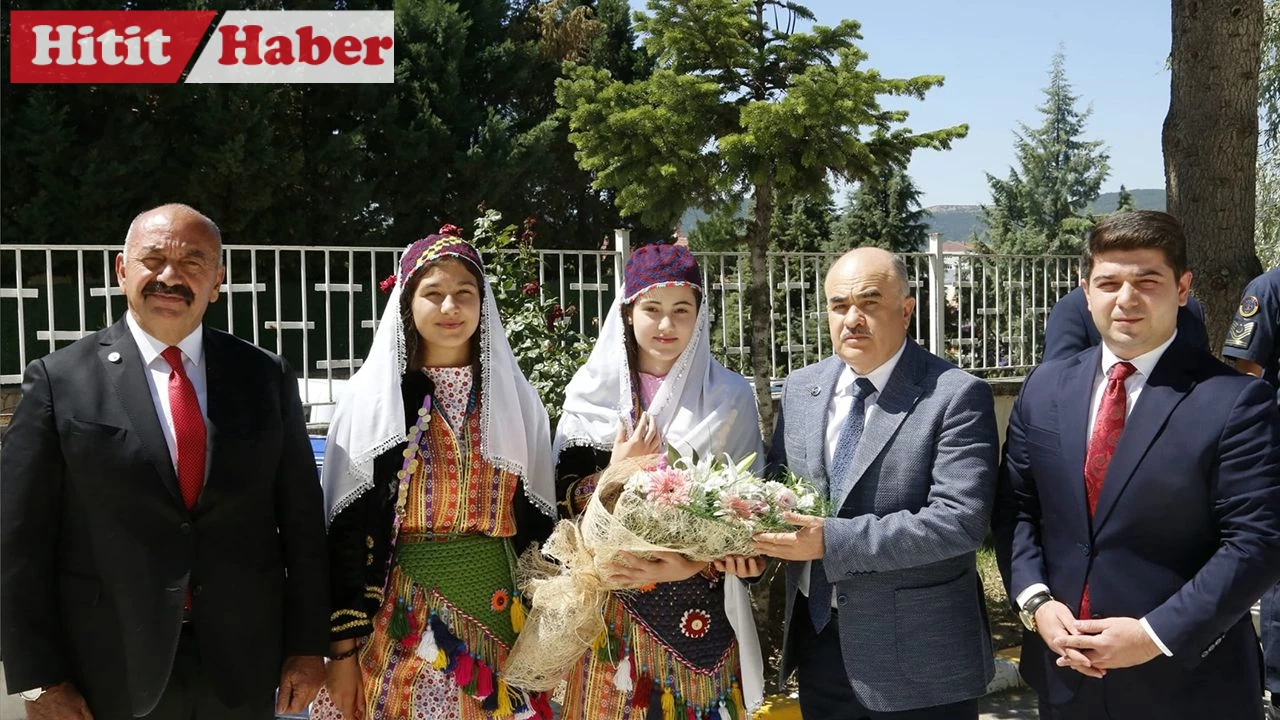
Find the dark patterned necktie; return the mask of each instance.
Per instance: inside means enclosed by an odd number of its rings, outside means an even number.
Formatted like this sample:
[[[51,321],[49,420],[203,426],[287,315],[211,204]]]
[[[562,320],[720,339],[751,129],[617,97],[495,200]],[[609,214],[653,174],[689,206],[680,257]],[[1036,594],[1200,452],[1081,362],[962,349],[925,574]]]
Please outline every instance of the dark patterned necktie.
[[[857,378],[852,390],[853,400],[837,442],[828,476],[828,491],[833,510],[838,510],[837,504],[842,500],[844,484],[848,481],[856,449],[864,429],[866,409],[865,399],[877,390],[867,378]],[[827,579],[822,559],[811,562],[809,592],[808,598],[810,614],[815,630],[820,633],[830,619],[832,585]]]
[[[1084,477],[1087,504],[1090,519],[1093,519],[1104,480],[1111,460],[1124,429],[1127,411],[1127,396],[1125,382],[1137,369],[1128,362],[1119,362],[1112,366],[1094,424],[1087,453]],[[1079,617],[1086,620],[1092,615],[1087,579],[1082,594]]]

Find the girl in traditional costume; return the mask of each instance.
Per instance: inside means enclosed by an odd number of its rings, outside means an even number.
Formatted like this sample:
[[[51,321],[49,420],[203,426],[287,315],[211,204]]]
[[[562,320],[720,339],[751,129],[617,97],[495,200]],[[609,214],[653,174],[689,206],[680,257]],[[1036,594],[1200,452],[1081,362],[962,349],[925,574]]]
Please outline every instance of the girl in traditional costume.
[[[638,248],[627,262],[623,297],[613,303],[592,354],[567,387],[564,411],[555,438],[557,493],[562,516],[575,517],[585,509],[600,472],[614,460],[673,449],[682,456],[729,456],[736,462],[755,452],[757,472],[762,464],[760,427],[752,386],[740,375],[726,369],[711,357],[703,279],[695,259],[683,245],[653,245]],[[650,559],[624,555],[624,565],[614,567],[610,579],[639,588],[635,591],[609,594],[604,611],[607,630],[569,676],[562,715],[567,719],[614,720],[642,718],[745,720],[763,697],[763,666],[747,588],[741,579],[673,553],[660,553]],[[758,575],[764,563],[737,558],[716,563],[741,575]]]
[[[312,717],[354,720],[475,720],[552,717],[546,695],[509,687],[499,672],[523,622],[523,609],[513,577],[518,552],[550,533],[554,493],[549,425],[546,410],[519,368],[508,343],[476,249],[459,238],[458,228],[448,226],[406,249],[370,352],[339,402],[329,432],[322,475],[328,512],[331,562],[332,644],[326,684]]]

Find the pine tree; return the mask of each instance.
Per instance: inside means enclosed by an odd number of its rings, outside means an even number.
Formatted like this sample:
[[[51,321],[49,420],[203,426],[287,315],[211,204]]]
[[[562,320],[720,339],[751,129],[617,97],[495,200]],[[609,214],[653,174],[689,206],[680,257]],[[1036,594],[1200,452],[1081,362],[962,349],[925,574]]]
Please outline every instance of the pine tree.
[[[831,235],[833,223],[836,219],[834,202],[830,188],[825,186],[813,194],[798,196],[783,204],[778,209],[771,232],[771,248],[785,252],[814,252],[822,249]]]
[[[861,246],[875,246],[895,252],[917,252],[926,244],[928,235],[927,212],[921,208],[920,192],[909,175],[900,167],[888,166],[877,177],[860,183],[857,189],[849,193],[847,205],[833,227],[832,236],[827,249],[838,252]]]
[[[1116,212],[1129,212],[1137,209],[1135,199],[1122,183],[1118,196]]]
[[[1011,168],[1005,180],[987,174],[992,196],[991,204],[983,207],[982,218],[987,227],[985,249],[1002,254],[1074,254],[1094,220],[1083,213],[1097,197],[1109,170],[1107,153],[1102,142],[1083,139],[1086,122],[1092,111],[1077,109],[1079,97],[1073,93],[1065,71],[1065,56],[1060,50],[1053,58],[1049,86],[1044,89],[1046,100],[1038,109],[1045,121],[1035,129],[1023,124],[1015,135],[1016,168]]]

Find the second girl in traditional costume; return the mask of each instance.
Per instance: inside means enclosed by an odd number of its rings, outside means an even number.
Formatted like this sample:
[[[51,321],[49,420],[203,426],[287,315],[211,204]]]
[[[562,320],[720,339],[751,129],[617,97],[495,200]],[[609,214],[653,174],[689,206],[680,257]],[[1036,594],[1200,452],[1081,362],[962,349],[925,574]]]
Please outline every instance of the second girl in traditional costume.
[[[612,305],[591,356],[567,387],[564,412],[556,432],[557,490],[563,516],[577,517],[594,491],[596,477],[613,459],[673,449],[683,456],[729,455],[735,462],[755,452],[759,471],[762,447],[754,393],[749,383],[711,358],[702,275],[695,260],[683,245],[639,247],[627,262],[624,296]],[[656,558],[630,558],[634,567],[617,569],[618,576],[640,583],[658,578],[669,581],[643,584],[638,591],[611,594],[604,609],[607,632],[569,675],[562,716],[573,719],[610,720],[662,715],[703,720],[729,713],[721,720],[734,720],[760,704],[763,688],[763,666],[747,589],[740,579],[670,553]]]

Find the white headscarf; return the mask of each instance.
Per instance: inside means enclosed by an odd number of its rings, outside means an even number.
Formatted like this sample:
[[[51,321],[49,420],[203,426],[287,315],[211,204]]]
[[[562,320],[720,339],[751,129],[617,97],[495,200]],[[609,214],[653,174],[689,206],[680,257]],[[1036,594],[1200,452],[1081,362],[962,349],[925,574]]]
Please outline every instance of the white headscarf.
[[[707,303],[704,293],[694,333],[647,408],[668,447],[687,457],[694,450],[700,457],[727,454],[736,462],[755,452],[755,472],[763,469],[763,448],[753,387],[743,376],[727,369],[711,357]],[[567,388],[563,415],[558,423],[553,452],[557,462],[563,450],[581,445],[610,451],[621,419],[631,431],[633,398],[631,374],[627,358],[621,300],[615,298],[587,363],[576,373]],[[749,710],[759,707],[763,700],[763,661],[747,587],[739,581],[725,581],[725,610],[739,645],[744,700]],[[647,288],[630,294],[635,297]]]
[[[338,402],[327,437],[322,477],[328,522],[373,485],[374,460],[384,452],[408,441],[401,384],[407,360],[400,306],[404,273],[396,272],[396,283],[390,294],[367,358]],[[491,288],[485,288],[480,320],[481,414],[481,453],[492,465],[522,477],[524,492],[542,513],[554,518],[554,474],[549,437],[549,418],[541,400],[520,369],[506,337]],[[471,262],[468,258],[457,255],[461,262]]]

